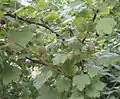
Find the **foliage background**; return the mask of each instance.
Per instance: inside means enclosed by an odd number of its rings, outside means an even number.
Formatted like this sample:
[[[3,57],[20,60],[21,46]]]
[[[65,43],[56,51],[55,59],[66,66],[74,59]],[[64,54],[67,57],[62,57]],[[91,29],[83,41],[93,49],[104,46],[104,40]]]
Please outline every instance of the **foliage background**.
[[[29,1],[29,5],[23,5],[17,0],[0,0],[0,17],[5,21],[5,25],[0,23],[0,99],[119,99],[120,97],[120,43],[120,31],[119,27],[120,8],[120,4],[119,0],[33,0]]]

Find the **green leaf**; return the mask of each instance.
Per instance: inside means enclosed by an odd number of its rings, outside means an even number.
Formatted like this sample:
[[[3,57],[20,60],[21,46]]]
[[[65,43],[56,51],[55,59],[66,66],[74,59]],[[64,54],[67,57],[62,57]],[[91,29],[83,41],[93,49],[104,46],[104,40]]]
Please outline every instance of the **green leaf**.
[[[7,63],[5,64],[4,65],[3,79],[3,82],[6,86],[8,84],[12,81],[17,82],[18,81],[20,77],[21,71],[19,68],[12,66]]]
[[[54,58],[52,60],[54,65],[59,65],[60,63],[64,63],[66,61],[67,57],[67,55],[63,54],[56,54]]]
[[[113,20],[115,19],[109,18],[105,18],[101,19],[101,20],[97,22],[96,29],[98,34],[100,35],[106,33],[104,34],[108,33],[106,34],[111,34],[113,30],[113,28],[116,24],[117,23]]]
[[[58,13],[54,11],[48,13],[47,14],[44,18],[45,21],[53,21],[58,19],[59,17]]]
[[[84,96],[80,95],[82,96],[72,96],[68,99],[85,99]]]
[[[27,46],[26,45],[32,38],[33,37],[32,30],[31,30],[27,27],[25,27],[20,30],[10,30],[8,31],[8,35],[15,40],[15,41],[23,46]]]
[[[86,17],[87,19],[90,15],[90,13],[89,9],[85,8],[81,9],[80,13],[78,13],[78,15],[76,16],[78,16],[85,19]]]
[[[29,15],[29,16],[33,14],[36,10],[34,7],[30,6],[24,6],[26,7],[22,7],[14,12],[15,13],[19,16],[24,16]]]
[[[75,86],[76,85],[79,90],[82,91],[85,87],[85,86],[90,84],[90,79],[88,75],[86,74],[80,74],[82,75],[77,75],[73,77],[73,86]]]
[[[69,79],[66,79],[65,78],[57,80],[57,88],[59,92],[61,92],[68,91],[71,85],[71,83]]]
[[[100,92],[96,90],[90,86],[89,88],[86,88],[86,95],[89,97],[99,97],[100,96]]]
[[[74,20],[73,21],[73,25],[77,25],[76,26],[80,25],[81,21],[82,21],[81,18],[82,17],[76,16]]]
[[[0,13],[0,17],[4,17],[4,14],[1,10]]]
[[[103,3],[99,8],[99,10],[100,10],[98,14],[102,15],[109,14],[110,10],[110,8],[107,3]]]
[[[74,75],[76,73],[77,69],[78,69],[76,65],[74,65],[74,60],[66,60],[65,62],[61,67],[64,73],[68,74],[69,75]]]
[[[93,78],[93,77],[99,75],[97,74],[103,73],[101,69],[98,67],[97,69],[97,65],[96,67],[88,67],[86,68],[90,77]]]
[[[39,90],[39,97],[38,95],[37,99],[62,99],[59,92],[58,92],[56,88],[51,88],[47,86],[43,85],[45,86],[42,86]],[[63,99],[64,99],[64,98],[63,97]]]
[[[79,90],[75,87],[73,87],[72,91],[71,89],[72,94],[70,98],[68,99],[84,99],[84,98],[83,94],[79,92]]]
[[[94,32],[95,30],[95,24],[92,22],[88,22],[87,25],[87,31],[90,32]]]
[[[86,95],[89,97],[99,97],[100,95],[100,91],[102,91],[105,86],[105,84],[98,79],[95,79],[91,82],[92,84],[88,86],[85,90]]]
[[[87,24],[83,21],[82,21],[81,17],[77,16],[79,17],[76,17],[73,21],[73,25],[75,25],[77,30],[81,33],[85,32],[87,29]]]
[[[78,50],[78,53],[81,47],[81,44],[78,42],[72,41],[74,42],[70,41],[68,42],[69,44],[69,46],[68,46],[70,50],[76,51],[77,52]],[[71,43],[70,44],[70,42],[71,42]]]
[[[39,1],[36,6],[38,9],[44,8],[47,4],[46,0],[39,0]]]
[[[35,89],[40,89],[41,87],[48,79],[49,78],[52,76],[52,72],[49,70],[45,69],[41,74],[37,76],[37,77],[34,81],[34,86],[37,88]]]

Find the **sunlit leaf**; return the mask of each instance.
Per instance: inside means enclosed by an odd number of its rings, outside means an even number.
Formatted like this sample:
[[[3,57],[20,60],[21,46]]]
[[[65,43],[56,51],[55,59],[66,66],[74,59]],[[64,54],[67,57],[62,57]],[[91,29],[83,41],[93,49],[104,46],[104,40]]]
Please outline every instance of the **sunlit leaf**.
[[[44,18],[45,21],[53,21],[59,18],[59,16],[57,12],[53,11],[51,12],[49,12]]]
[[[36,11],[34,7],[30,6],[24,6],[26,7],[22,7],[14,12],[15,13],[20,16],[31,15],[32,15],[32,12],[33,14],[35,10]]]
[[[96,26],[97,33],[100,34],[100,35],[105,33],[106,34],[111,34],[113,30],[113,28],[116,24],[117,23],[113,20],[115,19],[109,18],[104,18],[99,21],[98,22]]]
[[[36,6],[36,7],[40,9],[40,8],[44,8],[45,7],[47,3],[46,0],[39,0],[39,1]]]

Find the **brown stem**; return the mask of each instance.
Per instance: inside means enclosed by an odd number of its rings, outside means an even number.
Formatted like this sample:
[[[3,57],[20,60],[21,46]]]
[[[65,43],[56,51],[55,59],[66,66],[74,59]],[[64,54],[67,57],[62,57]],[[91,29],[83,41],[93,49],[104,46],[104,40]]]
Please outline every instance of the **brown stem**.
[[[34,63],[41,64],[46,66],[53,71],[59,74],[65,75],[56,69],[54,68],[53,67],[53,66],[48,63],[48,62],[40,60],[34,60],[30,58],[26,57],[25,58],[33,62]]]

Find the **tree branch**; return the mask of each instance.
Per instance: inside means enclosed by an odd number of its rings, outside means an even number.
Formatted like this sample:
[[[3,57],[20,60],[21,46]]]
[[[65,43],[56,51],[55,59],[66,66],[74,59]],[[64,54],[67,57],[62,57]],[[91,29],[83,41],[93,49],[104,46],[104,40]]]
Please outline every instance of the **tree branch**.
[[[53,67],[53,66],[48,63],[48,62],[40,60],[34,60],[30,58],[26,57],[25,58],[33,62],[34,63],[41,64],[46,66],[53,71],[59,74],[61,74],[65,76],[65,74],[64,74],[58,70],[54,68]]]
[[[11,14],[7,13],[3,15],[8,16],[9,16],[13,18],[17,18],[19,20],[26,22],[30,24],[34,24],[45,28],[52,32],[53,34],[54,32],[54,31],[44,24],[32,21],[26,19],[16,15],[17,14]]]

